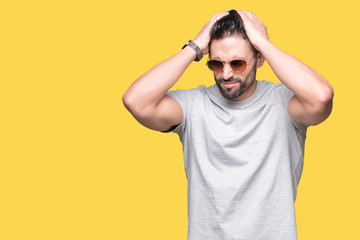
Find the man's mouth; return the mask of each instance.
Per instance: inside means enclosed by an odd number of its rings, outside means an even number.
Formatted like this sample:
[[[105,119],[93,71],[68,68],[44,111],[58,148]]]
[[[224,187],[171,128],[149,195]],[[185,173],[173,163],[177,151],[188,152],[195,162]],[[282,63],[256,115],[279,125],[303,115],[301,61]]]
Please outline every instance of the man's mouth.
[[[226,88],[231,88],[237,85],[239,83],[237,81],[227,82],[223,81],[222,83],[221,81],[221,85]]]

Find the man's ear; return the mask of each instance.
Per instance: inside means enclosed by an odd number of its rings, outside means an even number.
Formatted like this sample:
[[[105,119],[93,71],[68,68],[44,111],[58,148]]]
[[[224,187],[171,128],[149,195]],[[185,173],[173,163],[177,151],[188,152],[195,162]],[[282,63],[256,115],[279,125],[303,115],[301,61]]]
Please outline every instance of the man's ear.
[[[265,58],[259,51],[257,54],[257,60],[256,67],[258,68],[262,67],[265,62]]]

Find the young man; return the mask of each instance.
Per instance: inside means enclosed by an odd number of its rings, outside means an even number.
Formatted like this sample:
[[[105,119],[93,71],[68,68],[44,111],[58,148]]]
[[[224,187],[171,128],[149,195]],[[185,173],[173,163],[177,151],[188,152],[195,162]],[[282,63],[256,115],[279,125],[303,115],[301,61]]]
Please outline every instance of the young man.
[[[266,27],[253,13],[241,10],[227,12],[216,14],[201,30],[196,38],[185,45],[180,52],[159,64],[139,78],[126,92],[123,97],[124,104],[137,120],[146,127],[160,131],[172,131],[178,133],[183,146],[185,168],[188,181],[188,195],[189,221],[188,240],[220,240],[235,239],[248,240],[265,239],[274,240],[283,239],[290,240],[297,239],[294,203],[302,171],[304,156],[304,147],[307,127],[321,123],[330,115],[332,107],[333,89],[324,77],[295,58],[274,46],[269,40]],[[216,85],[208,87],[203,86],[189,90],[168,91],[177,81],[192,61],[199,61],[203,55],[209,54],[208,66],[214,73]],[[263,65],[265,59],[281,82],[277,84],[267,81],[256,81],[256,70]]]

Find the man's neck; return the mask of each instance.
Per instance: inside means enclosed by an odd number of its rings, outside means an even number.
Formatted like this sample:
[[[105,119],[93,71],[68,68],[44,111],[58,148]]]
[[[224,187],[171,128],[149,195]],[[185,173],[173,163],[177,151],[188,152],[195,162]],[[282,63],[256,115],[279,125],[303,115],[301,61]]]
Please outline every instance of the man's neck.
[[[257,87],[257,82],[259,81],[255,80],[253,84],[251,85],[249,89],[247,89],[242,95],[235,99],[230,100],[233,101],[242,101],[247,99],[251,97],[255,92]]]

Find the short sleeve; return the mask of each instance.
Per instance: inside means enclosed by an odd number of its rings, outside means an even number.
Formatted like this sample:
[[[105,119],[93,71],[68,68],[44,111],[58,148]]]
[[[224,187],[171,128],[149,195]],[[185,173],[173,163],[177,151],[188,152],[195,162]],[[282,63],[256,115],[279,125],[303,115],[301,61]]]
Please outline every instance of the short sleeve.
[[[170,91],[167,92],[167,95],[173,98],[178,102],[181,107],[183,114],[183,118],[181,123],[177,126],[169,131],[170,132],[174,132],[178,134],[180,138],[181,139],[187,127],[188,118],[191,113],[192,106],[196,98],[197,93],[199,93],[200,87],[204,86],[202,85],[197,88],[188,90],[181,90],[181,89]]]
[[[291,98],[293,97],[294,93],[293,91],[292,91],[288,88],[282,83],[279,83],[278,86],[278,92],[280,95],[280,96],[282,103],[287,110],[287,106]],[[300,134],[305,138],[306,136],[307,128],[312,125],[305,123],[296,121],[292,119],[292,121],[293,125]]]

